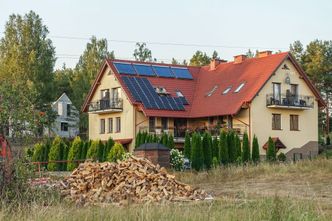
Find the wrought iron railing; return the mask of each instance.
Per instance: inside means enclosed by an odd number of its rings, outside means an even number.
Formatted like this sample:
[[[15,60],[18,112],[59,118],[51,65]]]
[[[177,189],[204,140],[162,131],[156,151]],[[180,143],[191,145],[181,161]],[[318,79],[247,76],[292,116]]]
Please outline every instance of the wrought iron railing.
[[[277,96],[273,94],[267,94],[266,97],[266,106],[277,106],[290,107],[309,108],[313,108],[314,106],[314,97],[312,96],[300,95],[296,95],[280,94],[280,97],[278,94]]]
[[[119,99],[111,99],[99,100],[95,102],[91,102],[89,105],[89,111],[93,112],[94,111],[99,111],[115,109],[116,110],[122,110],[123,108],[123,103],[122,99],[118,98]]]

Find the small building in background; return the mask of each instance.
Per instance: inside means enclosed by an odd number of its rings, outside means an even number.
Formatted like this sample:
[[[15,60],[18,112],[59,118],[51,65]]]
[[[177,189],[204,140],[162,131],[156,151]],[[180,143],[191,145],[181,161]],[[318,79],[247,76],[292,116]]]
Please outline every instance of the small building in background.
[[[157,143],[146,143],[141,145],[134,150],[134,154],[136,157],[145,158],[149,160],[154,164],[158,164],[163,167],[167,167],[166,168],[170,167],[170,149],[167,147],[161,144]]]
[[[58,115],[49,131],[47,128],[45,131],[45,135],[52,136],[59,136],[65,138],[72,138],[78,135],[79,133],[79,112],[76,108],[72,103],[72,102],[69,98],[66,93],[64,93],[52,104],[52,108],[57,114]]]

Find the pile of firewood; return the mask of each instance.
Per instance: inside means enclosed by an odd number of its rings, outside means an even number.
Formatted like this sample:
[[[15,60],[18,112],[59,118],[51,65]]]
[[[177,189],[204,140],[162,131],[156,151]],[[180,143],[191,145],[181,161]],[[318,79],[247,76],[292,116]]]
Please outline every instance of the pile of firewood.
[[[115,163],[103,162],[105,163],[97,163],[87,162],[80,164],[78,168],[74,170],[72,174],[62,182],[62,193],[64,197],[75,201],[82,204],[93,203],[117,203],[122,204],[148,202],[177,201],[187,201],[204,199],[206,195],[205,191],[195,189],[190,186],[177,181],[174,175],[168,174],[166,170],[158,165],[154,165],[149,161],[145,159],[130,157],[129,159]]]

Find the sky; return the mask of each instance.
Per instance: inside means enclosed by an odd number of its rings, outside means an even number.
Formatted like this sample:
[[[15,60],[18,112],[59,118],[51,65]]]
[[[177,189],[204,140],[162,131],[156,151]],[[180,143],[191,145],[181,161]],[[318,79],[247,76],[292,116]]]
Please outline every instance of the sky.
[[[159,61],[168,62],[174,57],[179,60],[189,60],[196,50],[201,50],[211,56],[215,49],[222,59],[232,60],[234,55],[247,53],[248,49],[257,50],[287,51],[292,42],[299,39],[304,45],[315,39],[332,40],[332,1],[328,0],[277,0],[238,0],[234,1],[214,0],[163,0],[131,0],[93,0],[0,0],[0,37],[2,37],[6,22],[11,14],[24,14],[32,10],[39,14],[49,31],[49,37],[55,46],[57,59],[56,68],[61,68],[64,63],[69,67],[75,67],[78,60],[91,36],[108,39],[109,50],[114,50],[116,58],[127,59],[133,59],[133,52],[135,48],[135,42],[147,42],[147,46],[152,52],[152,56]]]

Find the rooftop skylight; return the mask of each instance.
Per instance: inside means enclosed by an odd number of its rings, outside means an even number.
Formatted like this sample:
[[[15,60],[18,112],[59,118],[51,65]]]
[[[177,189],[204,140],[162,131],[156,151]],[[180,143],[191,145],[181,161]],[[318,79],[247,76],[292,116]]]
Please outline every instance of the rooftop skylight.
[[[245,83],[244,81],[243,83],[242,83],[238,86],[234,92],[237,93],[244,87]]]
[[[223,94],[226,94],[231,90],[232,86],[230,86],[226,88],[223,92]]]
[[[206,95],[206,96],[210,96],[217,90],[218,86],[219,85],[215,85],[211,90],[212,91],[209,91]]]

